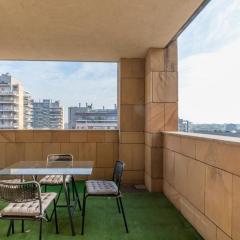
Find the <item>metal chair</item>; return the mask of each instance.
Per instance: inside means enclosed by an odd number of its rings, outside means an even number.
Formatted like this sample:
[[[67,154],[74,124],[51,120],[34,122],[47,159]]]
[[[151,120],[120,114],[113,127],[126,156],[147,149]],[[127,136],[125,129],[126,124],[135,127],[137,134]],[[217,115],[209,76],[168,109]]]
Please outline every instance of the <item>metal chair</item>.
[[[84,226],[86,206],[86,202],[87,198],[92,196],[97,197],[111,197],[116,198],[117,205],[119,214],[120,213],[122,213],[126,231],[127,233],[129,232],[122,202],[122,195],[120,190],[121,184],[121,180],[124,168],[124,164],[125,165],[123,161],[117,160],[119,161],[116,161],[113,173],[112,181],[100,180],[89,180],[85,182],[84,193],[83,201],[82,222],[82,229],[81,233],[83,236],[84,232]]]
[[[66,207],[66,205],[58,205],[59,198],[62,191],[63,186],[64,182],[64,178],[63,175],[48,175],[44,177],[39,181],[39,182],[41,186],[44,186],[45,190],[46,193],[47,191],[47,186],[60,186],[60,189],[58,193],[56,201],[57,207]],[[49,154],[47,157],[47,166],[51,167],[56,167],[73,166],[73,155],[69,154]],[[69,186],[71,182],[72,184],[72,188],[73,200],[75,200],[75,193],[77,199],[78,205],[81,212],[81,205],[75,182],[73,176],[69,175],[68,174],[65,178],[65,182],[67,186],[68,192],[68,200],[70,203],[70,190]],[[51,221],[53,214],[53,212],[52,211],[50,218]]]
[[[54,203],[55,223],[56,231],[57,235],[59,233],[58,228],[56,207],[56,203],[55,199],[58,194],[50,192],[48,193],[41,193],[41,189],[39,184],[35,181],[24,182],[16,183],[10,183],[4,180],[0,182],[0,199],[9,203],[7,206],[0,211],[0,218],[4,220],[10,220],[10,223],[7,234],[8,237],[11,233],[14,234],[14,220],[22,220],[22,232],[24,232],[24,220],[36,220],[40,222],[39,236],[39,240],[41,240],[42,236],[42,224],[43,220],[48,221],[46,211],[49,206],[52,202]]]

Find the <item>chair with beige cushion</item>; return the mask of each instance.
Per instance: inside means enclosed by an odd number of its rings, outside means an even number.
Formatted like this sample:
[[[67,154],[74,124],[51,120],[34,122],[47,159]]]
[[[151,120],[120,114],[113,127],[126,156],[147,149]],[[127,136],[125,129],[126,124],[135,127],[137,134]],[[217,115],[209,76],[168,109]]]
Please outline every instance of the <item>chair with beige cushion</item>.
[[[10,220],[10,223],[7,235],[8,237],[12,232],[14,235],[14,221],[16,220],[36,220],[40,222],[39,239],[41,240],[42,236],[42,224],[43,220],[49,221],[46,214],[46,210],[52,202],[54,205],[55,222],[56,228],[56,232],[58,235],[58,228],[56,206],[56,198],[57,194],[52,192],[45,193],[41,193],[41,189],[39,183],[35,181],[12,183],[8,181],[2,180],[0,183],[0,199],[7,202],[9,204],[0,211],[0,218],[6,220]],[[22,225],[22,231],[24,233],[24,225]],[[22,221],[22,224],[25,223]]]
[[[126,219],[122,202],[122,195],[120,190],[121,184],[121,180],[124,168],[124,162],[119,160],[117,161],[116,161],[113,173],[113,176],[111,181],[103,180],[89,180],[85,182],[84,195],[83,201],[82,224],[82,236],[84,233],[85,216],[86,206],[86,201],[88,197],[111,197],[116,199],[118,209],[119,213],[122,213],[126,231],[128,234],[128,228]]]
[[[73,155],[69,154],[49,154],[47,157],[47,166],[50,167],[66,167],[73,166]],[[67,207],[64,205],[58,205],[59,198],[62,191],[63,186],[64,182],[64,176],[62,175],[46,175],[39,181],[40,185],[45,187],[45,192],[47,192],[47,186],[60,186],[60,189],[57,196],[56,201],[57,207]],[[67,186],[68,192],[69,202],[70,200],[70,190],[69,186],[71,182],[72,184],[72,188],[73,200],[75,200],[75,194],[77,195],[76,196],[79,208],[81,211],[81,205],[77,190],[73,176],[69,175],[68,174],[65,178],[65,182]],[[50,217],[50,219],[51,219],[53,215],[53,211]]]

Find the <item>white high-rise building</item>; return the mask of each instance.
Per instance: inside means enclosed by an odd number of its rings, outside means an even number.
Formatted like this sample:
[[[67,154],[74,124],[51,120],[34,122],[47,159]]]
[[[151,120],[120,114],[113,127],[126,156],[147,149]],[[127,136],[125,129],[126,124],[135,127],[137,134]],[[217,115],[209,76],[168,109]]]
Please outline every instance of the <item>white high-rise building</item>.
[[[20,81],[18,81],[13,77],[9,74],[8,73],[0,75],[0,129],[23,129],[24,127],[24,92],[23,87]]]

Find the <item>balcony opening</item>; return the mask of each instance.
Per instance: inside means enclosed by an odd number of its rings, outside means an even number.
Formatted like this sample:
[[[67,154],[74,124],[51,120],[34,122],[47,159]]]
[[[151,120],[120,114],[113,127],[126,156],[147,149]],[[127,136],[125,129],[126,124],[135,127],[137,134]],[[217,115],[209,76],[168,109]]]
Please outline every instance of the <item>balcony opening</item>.
[[[54,129],[103,130],[113,130],[118,128],[117,91],[118,64],[115,62],[75,62],[53,61],[0,61],[0,129]]]
[[[239,59],[240,51],[240,5],[238,0],[212,0],[208,5],[195,19],[181,35],[178,40],[179,58],[179,130],[184,131],[197,132],[210,134],[225,135],[240,137],[240,113],[239,108],[240,96],[239,92],[240,86],[240,71],[240,63]]]

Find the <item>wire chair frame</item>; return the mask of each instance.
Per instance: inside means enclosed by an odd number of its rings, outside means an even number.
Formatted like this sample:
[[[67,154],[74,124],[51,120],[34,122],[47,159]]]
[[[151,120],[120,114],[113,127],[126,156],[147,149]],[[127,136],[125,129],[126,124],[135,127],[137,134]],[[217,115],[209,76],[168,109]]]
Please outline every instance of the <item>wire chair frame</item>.
[[[86,205],[86,201],[88,197],[106,197],[106,196],[115,198],[117,203],[118,211],[123,217],[125,228],[127,233],[129,232],[127,222],[123,205],[122,200],[122,195],[120,190],[121,186],[121,182],[125,164],[123,161],[119,160],[118,159],[115,163],[113,172],[112,181],[116,183],[118,190],[118,191],[117,195],[113,194],[89,194],[87,191],[86,185],[85,183],[83,198],[83,203],[82,222],[82,227],[81,232],[82,236],[84,234],[85,218]]]
[[[118,159],[115,163],[113,174],[112,181],[114,181],[116,184],[118,188],[118,193],[120,193],[121,182],[124,169],[125,165],[125,163],[123,161],[119,160]]]
[[[47,166],[49,166],[56,165],[56,166],[66,163],[67,165],[71,164],[69,165],[73,166],[73,155],[71,154],[49,154],[47,157]]]
[[[12,183],[2,180],[0,182],[0,199],[3,201],[11,203],[21,203],[39,200],[39,216],[42,216],[43,212],[42,211],[41,190],[40,185],[38,182],[34,181],[22,182],[16,183]]]

